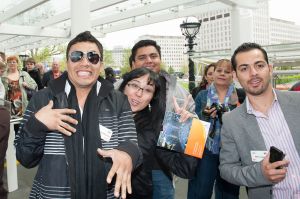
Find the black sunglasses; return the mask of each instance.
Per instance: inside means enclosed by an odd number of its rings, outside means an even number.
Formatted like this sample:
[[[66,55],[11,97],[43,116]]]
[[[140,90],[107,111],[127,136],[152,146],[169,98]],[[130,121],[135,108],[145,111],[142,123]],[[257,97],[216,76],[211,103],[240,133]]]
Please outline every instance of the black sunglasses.
[[[72,62],[74,62],[74,63],[79,61],[83,59],[83,58],[85,54],[88,60],[91,64],[96,64],[98,63],[100,59],[100,55],[93,51],[92,51],[85,53],[81,51],[74,51],[70,53],[69,57]]]

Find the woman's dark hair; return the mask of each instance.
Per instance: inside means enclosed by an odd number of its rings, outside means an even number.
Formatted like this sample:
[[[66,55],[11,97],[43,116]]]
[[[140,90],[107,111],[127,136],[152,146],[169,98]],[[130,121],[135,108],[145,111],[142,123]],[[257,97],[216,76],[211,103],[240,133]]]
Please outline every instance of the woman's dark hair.
[[[216,65],[216,63],[212,63],[208,65],[207,65],[204,70],[204,74],[200,83],[199,82],[199,87],[202,88],[206,88],[206,87],[208,83],[206,79],[207,74],[209,69],[212,67],[215,69]]]
[[[148,84],[153,84],[155,88],[155,91],[152,99],[150,103],[152,106],[152,101],[158,98],[159,98],[160,90],[160,83],[158,74],[145,67],[141,67],[133,70],[123,75],[123,81],[120,86],[119,89],[123,93],[128,82],[134,79],[141,77],[145,75],[149,75],[148,82]]]
[[[160,93],[161,86],[159,78],[159,75],[149,69],[145,67],[140,67],[142,68],[137,68],[123,75],[123,81],[121,84],[118,90],[124,93],[125,87],[129,81],[141,77],[145,75],[149,75],[148,80],[148,84],[153,84],[155,88],[155,92],[154,92],[152,100],[150,102],[151,108],[150,113],[151,111],[151,117],[153,122],[155,122],[156,118],[160,118],[158,117],[161,113],[162,115],[161,110],[163,110],[163,106],[161,102],[163,101],[162,98],[161,91]],[[148,109],[148,107],[144,108],[147,109]]]

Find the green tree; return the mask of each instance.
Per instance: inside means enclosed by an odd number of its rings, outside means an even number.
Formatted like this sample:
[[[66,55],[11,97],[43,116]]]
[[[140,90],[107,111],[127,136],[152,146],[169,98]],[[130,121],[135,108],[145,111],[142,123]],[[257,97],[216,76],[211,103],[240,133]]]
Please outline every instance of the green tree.
[[[168,73],[170,74],[174,74],[175,71],[174,71],[173,67],[170,66],[168,69]]]
[[[182,65],[181,70],[181,72],[185,73],[183,74],[188,74],[188,66],[186,65]]]
[[[103,59],[105,67],[106,66],[112,66],[110,67],[114,66],[114,63],[112,55],[112,51],[108,50],[104,50],[103,57],[104,55]]]
[[[166,70],[170,68],[163,62],[161,62],[160,67],[161,70],[168,71]]]
[[[120,68],[121,72],[121,75],[123,75],[131,70],[131,68],[129,62],[129,58],[131,54],[131,49],[127,48],[129,49],[125,49],[123,50],[123,54],[122,67]]]

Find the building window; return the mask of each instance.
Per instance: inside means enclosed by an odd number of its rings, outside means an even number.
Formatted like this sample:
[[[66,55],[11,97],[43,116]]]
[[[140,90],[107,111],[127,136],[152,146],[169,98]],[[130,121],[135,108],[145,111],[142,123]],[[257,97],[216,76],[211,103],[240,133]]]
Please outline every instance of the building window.
[[[218,19],[222,18],[222,17],[221,13],[220,15],[217,15],[216,18]]]

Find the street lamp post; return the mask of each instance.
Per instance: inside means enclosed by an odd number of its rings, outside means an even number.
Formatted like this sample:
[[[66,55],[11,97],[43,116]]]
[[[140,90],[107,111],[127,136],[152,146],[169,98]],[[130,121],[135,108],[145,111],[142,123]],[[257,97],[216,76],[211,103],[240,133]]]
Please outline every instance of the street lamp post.
[[[193,46],[198,44],[194,43],[194,39],[195,39],[197,34],[199,31],[201,24],[201,23],[197,18],[193,17],[189,17],[181,24],[180,25],[181,31],[182,33],[185,37],[188,43],[184,45],[189,47],[187,52],[189,57],[189,91],[191,92],[195,86],[195,80],[194,67],[194,63],[191,57],[192,57],[194,52],[193,47]]]

